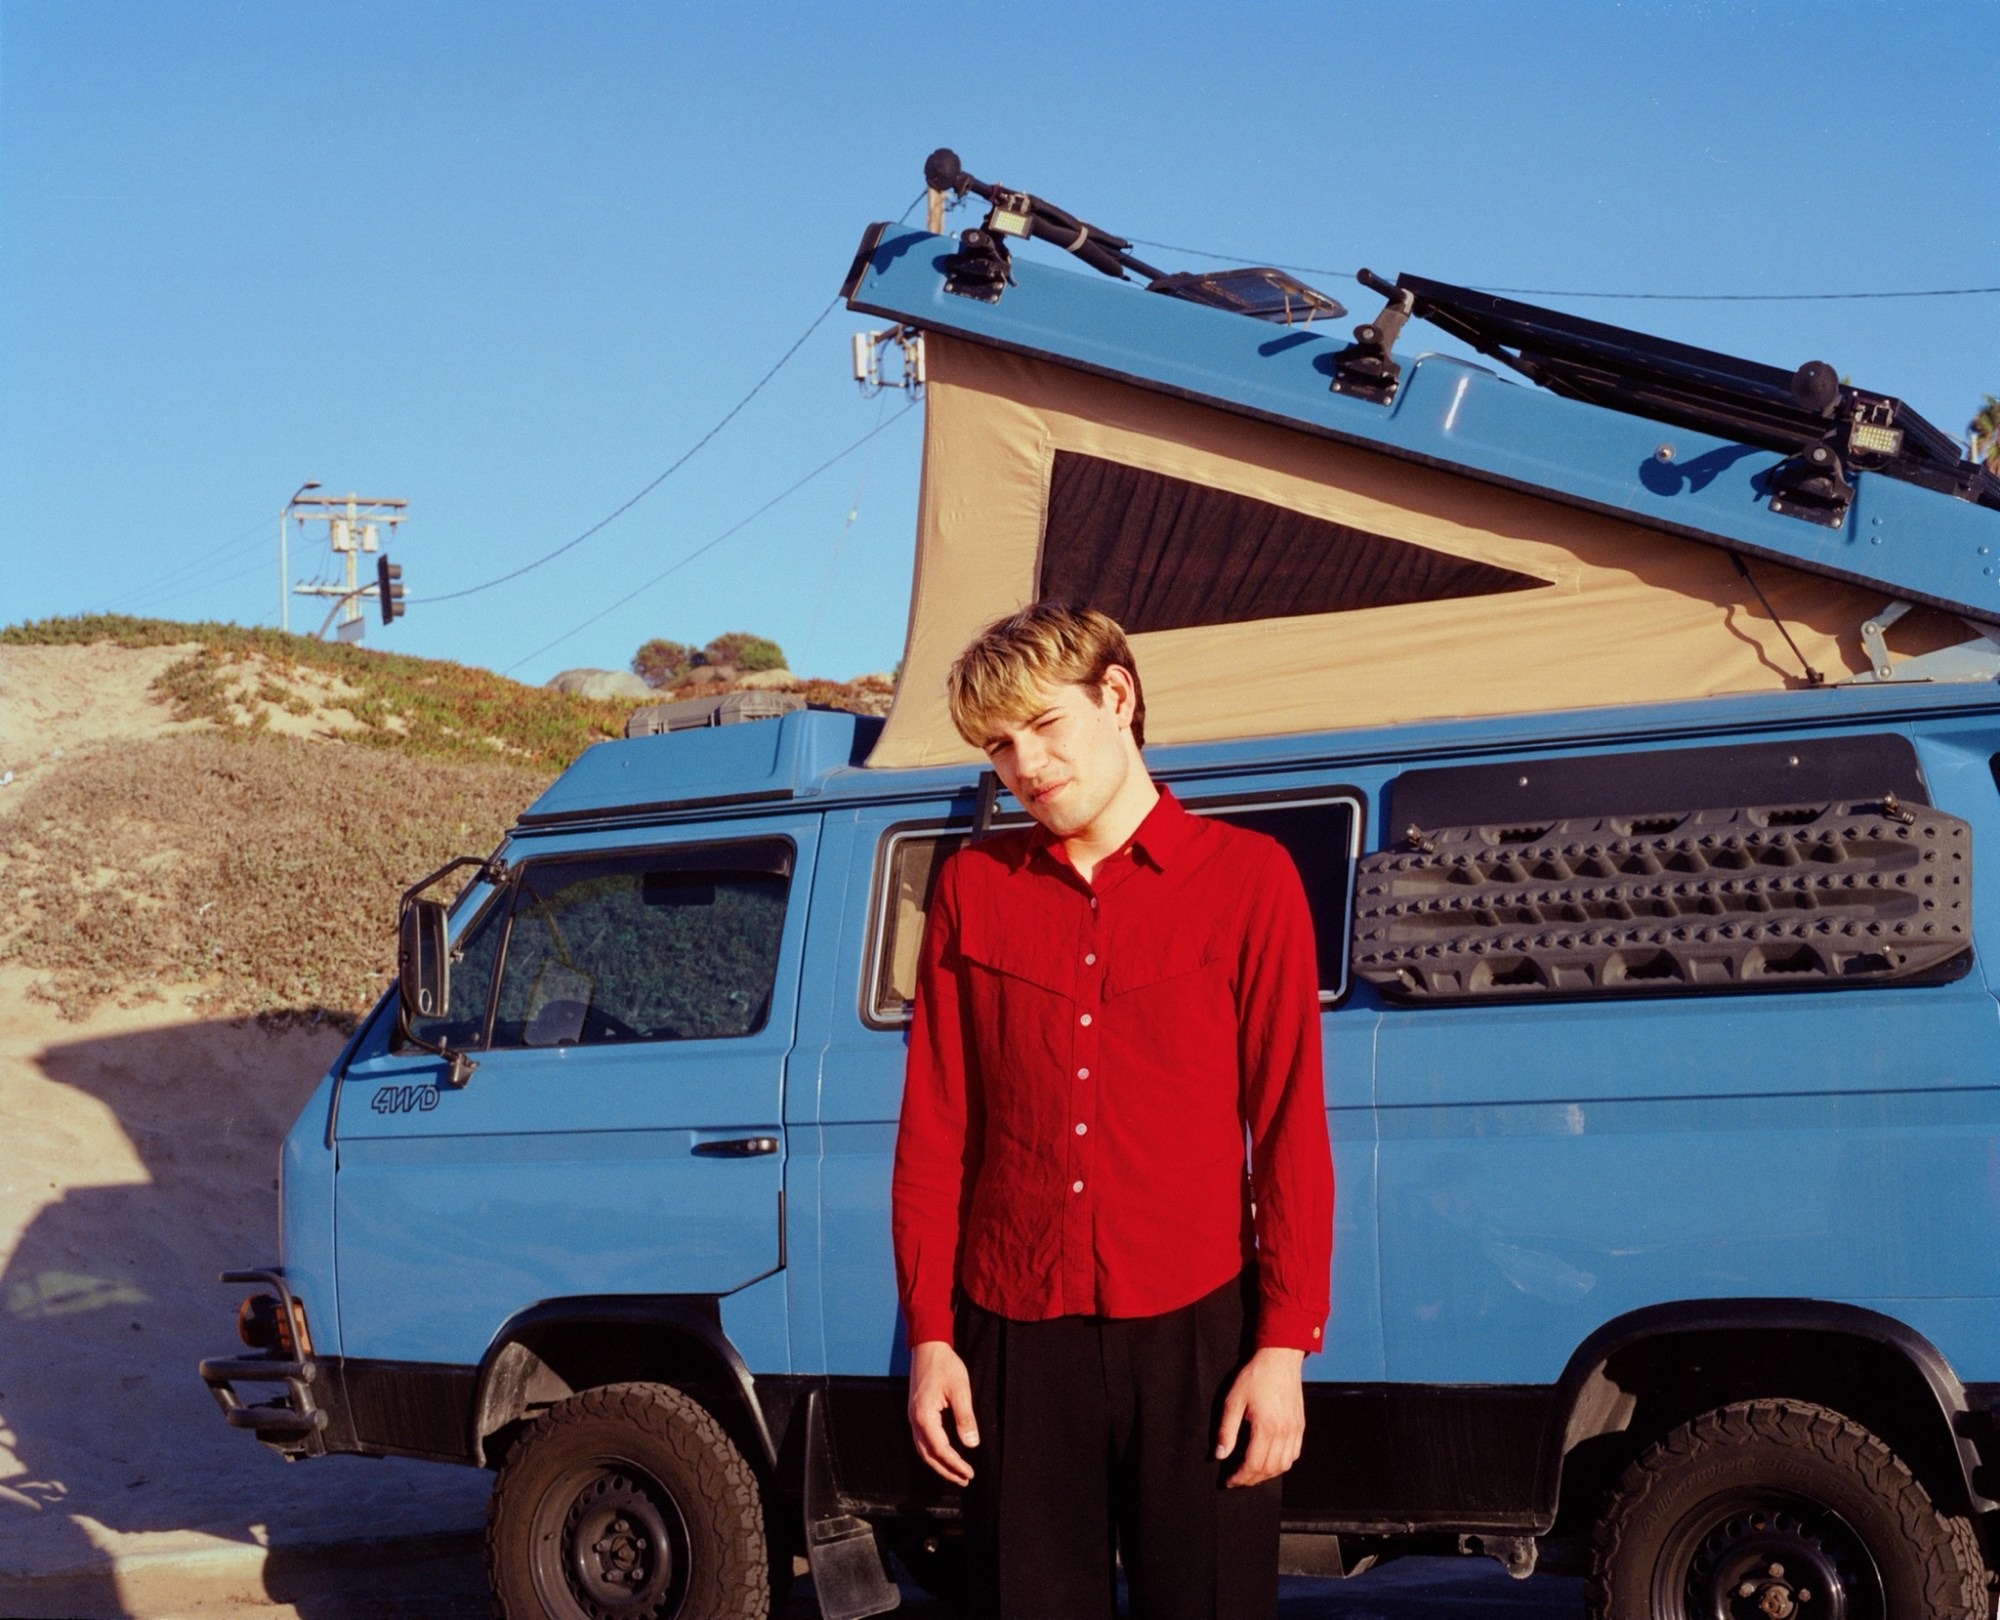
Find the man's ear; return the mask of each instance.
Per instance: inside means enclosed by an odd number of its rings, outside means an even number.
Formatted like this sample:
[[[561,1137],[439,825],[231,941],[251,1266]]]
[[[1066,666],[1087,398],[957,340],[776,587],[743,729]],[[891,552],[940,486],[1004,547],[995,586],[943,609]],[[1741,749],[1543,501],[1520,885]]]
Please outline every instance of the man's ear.
[[[1099,687],[1111,709],[1120,729],[1129,730],[1132,724],[1136,705],[1135,685],[1131,673],[1122,666],[1111,665],[1106,668]]]

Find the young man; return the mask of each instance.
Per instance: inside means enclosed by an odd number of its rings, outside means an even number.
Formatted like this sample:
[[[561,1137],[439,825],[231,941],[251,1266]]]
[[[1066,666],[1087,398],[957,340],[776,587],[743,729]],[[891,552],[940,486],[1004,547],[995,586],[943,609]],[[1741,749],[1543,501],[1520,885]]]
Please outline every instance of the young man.
[[[899,1285],[911,1349],[910,1424],[920,1455],[964,1491],[973,1592],[984,1614],[1014,1620],[1110,1620],[1118,1555],[1140,1620],[1254,1620],[1275,1615],[1280,1477],[1301,1450],[1303,1356],[1320,1347],[1327,1313],[1333,1186],[1323,1101],[1314,938],[1296,868],[1274,840],[1186,812],[1146,771],[1142,687],[1122,631],[1101,613],[1041,603],[990,626],[955,662],[948,687],[954,721],[1036,822],[961,850],[939,875],[923,945],[895,1165],[893,1219]]]

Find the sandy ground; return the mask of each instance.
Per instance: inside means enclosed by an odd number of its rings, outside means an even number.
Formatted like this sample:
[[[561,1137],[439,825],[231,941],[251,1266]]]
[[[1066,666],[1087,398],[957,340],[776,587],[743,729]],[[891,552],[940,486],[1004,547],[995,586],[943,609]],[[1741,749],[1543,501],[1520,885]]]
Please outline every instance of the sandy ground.
[[[30,771],[90,743],[136,739],[190,728],[170,720],[168,706],[149,693],[150,684],[167,668],[194,650],[193,645],[129,649],[106,646],[0,646],[0,777],[11,771],[17,785]]]
[[[461,1531],[479,1524],[488,1480],[475,1470],[341,1457],[292,1466],[225,1424],[194,1370],[199,1359],[234,1349],[233,1312],[242,1291],[216,1282],[219,1270],[275,1261],[277,1144],[340,1043],[331,1032],[270,1035],[249,1024],[196,1020],[158,1002],[69,1023],[26,995],[27,974],[0,969],[0,1615],[26,1613],[27,1577],[70,1571],[62,1613],[96,1616],[163,1614],[143,1597],[149,1572],[193,1554],[216,1569],[281,1570],[304,1549],[334,1540]]]

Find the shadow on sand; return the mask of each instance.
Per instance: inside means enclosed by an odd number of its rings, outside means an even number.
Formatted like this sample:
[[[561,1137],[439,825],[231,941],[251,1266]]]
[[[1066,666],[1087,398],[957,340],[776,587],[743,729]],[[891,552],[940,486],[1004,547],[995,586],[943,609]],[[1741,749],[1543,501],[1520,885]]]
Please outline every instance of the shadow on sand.
[[[275,1180],[280,1141],[341,1044],[331,1031],[274,1034],[246,1021],[209,1021],[48,1043],[0,1075],[0,1133],[17,1210],[35,1210],[0,1241],[0,1593],[0,1612],[17,1613],[27,1592],[8,1593],[20,1574],[62,1577],[62,1612],[83,1616],[135,1616],[139,1583],[120,1580],[117,1560],[198,1544],[178,1531],[271,1550],[263,1565],[271,1596],[306,1614],[347,1612],[317,1607],[303,1571],[327,1543],[427,1535],[476,1528],[488,1481],[475,1471],[409,1462],[334,1458],[294,1467],[225,1424],[195,1370],[198,1360],[235,1349],[234,1312],[242,1291],[218,1284],[218,1271],[277,1260]]]

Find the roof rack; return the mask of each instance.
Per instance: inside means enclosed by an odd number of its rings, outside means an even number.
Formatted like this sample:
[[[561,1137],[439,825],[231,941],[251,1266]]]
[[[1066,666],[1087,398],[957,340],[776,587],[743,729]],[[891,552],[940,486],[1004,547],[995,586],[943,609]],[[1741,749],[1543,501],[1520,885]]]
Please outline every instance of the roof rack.
[[[1356,278],[1389,301],[1381,317],[1356,329],[1356,341],[1336,359],[1333,389],[1386,403],[1396,392],[1401,368],[1389,352],[1407,319],[1422,319],[1559,395],[1777,451],[1790,457],[1771,473],[1771,509],[1836,527],[1853,499],[1849,471],[1875,472],[2000,510],[2000,479],[1962,455],[1958,442],[1896,398],[1850,386],[1825,362],[1809,361],[1794,372],[1418,276],[1401,274],[1393,284],[1363,268]]]

